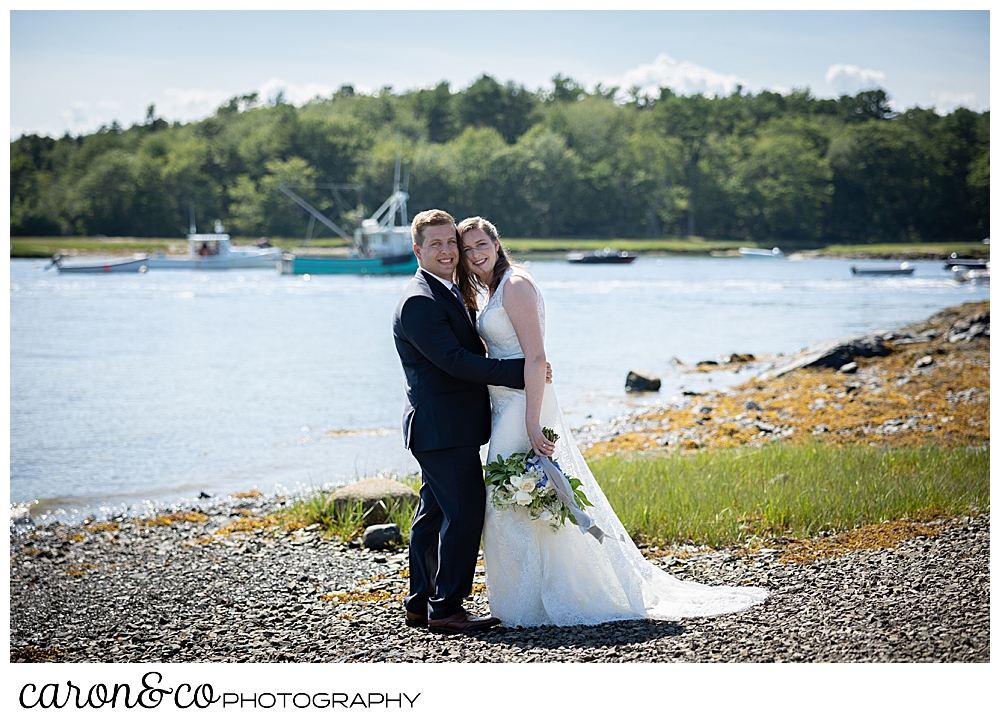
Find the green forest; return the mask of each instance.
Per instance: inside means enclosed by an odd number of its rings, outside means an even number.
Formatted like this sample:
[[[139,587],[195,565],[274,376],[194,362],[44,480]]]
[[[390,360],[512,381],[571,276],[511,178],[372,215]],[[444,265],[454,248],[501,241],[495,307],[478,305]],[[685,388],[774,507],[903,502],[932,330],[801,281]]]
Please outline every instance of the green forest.
[[[741,88],[726,97],[681,96],[663,87],[655,97],[632,90],[624,102],[617,88],[586,89],[571,79],[556,75],[550,88],[536,91],[484,75],[466,88],[454,92],[446,81],[431,89],[358,93],[350,86],[296,108],[279,97],[264,102],[255,94],[235,97],[199,122],[168,123],[150,106],[145,121],[124,129],[116,123],[90,134],[54,138],[27,134],[11,142],[11,236],[89,235],[181,238],[188,231],[192,209],[200,231],[209,231],[216,218],[238,236],[305,237],[310,217],[278,188],[282,184],[303,184],[295,190],[348,231],[391,194],[396,156],[400,153],[408,182],[409,214],[435,206],[457,216],[486,215],[509,237],[656,238],[669,236],[834,243],[973,241],[989,235],[989,115],[960,108],[944,116],[928,109],[894,110],[884,90],[874,90],[835,99],[817,99],[808,91],[749,93]],[[339,190],[340,198],[315,184],[355,184],[360,188]],[[317,223],[313,236],[332,235]]]

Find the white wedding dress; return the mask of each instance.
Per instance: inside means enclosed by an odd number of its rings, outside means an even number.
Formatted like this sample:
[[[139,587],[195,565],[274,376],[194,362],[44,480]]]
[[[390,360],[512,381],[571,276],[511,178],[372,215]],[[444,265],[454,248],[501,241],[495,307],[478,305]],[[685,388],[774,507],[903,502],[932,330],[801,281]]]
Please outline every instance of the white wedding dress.
[[[559,436],[553,456],[567,475],[581,479],[585,494],[594,506],[585,509],[607,536],[602,543],[570,522],[556,531],[546,522],[533,520],[521,509],[496,510],[488,501],[483,536],[489,610],[508,627],[591,625],[614,620],[645,618],[671,620],[736,612],[763,601],[769,594],[761,588],[712,586],[679,580],[645,560],[629,537],[591,473],[564,420],[551,385],[545,385],[540,424],[556,431]],[[489,386],[493,419],[488,461],[531,449],[525,425],[525,393],[521,390]],[[531,276],[521,269],[510,269],[478,317],[477,327],[491,358],[523,358],[524,354],[502,303],[504,286],[513,272],[530,280],[538,294],[538,312],[544,338],[545,312],[541,294]]]

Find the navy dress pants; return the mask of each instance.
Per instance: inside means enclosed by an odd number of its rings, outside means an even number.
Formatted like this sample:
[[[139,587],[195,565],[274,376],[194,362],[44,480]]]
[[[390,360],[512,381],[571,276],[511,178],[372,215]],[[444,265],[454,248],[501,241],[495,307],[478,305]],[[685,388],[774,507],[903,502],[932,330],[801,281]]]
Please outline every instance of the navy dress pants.
[[[413,453],[421,468],[422,478],[418,505],[410,533],[410,593],[404,600],[405,609],[416,615],[426,615],[431,619],[443,619],[458,612],[464,600],[471,592],[485,516],[486,492],[478,445]]]

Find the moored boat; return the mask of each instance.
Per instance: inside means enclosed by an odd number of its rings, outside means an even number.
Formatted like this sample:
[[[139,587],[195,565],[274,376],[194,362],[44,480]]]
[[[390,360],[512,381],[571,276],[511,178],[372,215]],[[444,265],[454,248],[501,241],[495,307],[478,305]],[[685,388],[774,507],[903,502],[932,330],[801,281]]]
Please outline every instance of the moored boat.
[[[585,252],[581,251],[571,252],[566,256],[566,260],[571,263],[588,264],[627,264],[633,262],[639,255],[632,252],[618,250],[610,247],[607,247],[601,250]]]
[[[990,284],[990,264],[988,263],[982,268],[973,268],[956,265],[951,267],[952,276],[957,281],[965,283]]]
[[[959,258],[953,254],[944,264],[945,270],[951,270],[955,267],[974,269],[985,269],[989,263],[989,259],[973,259]]]
[[[350,254],[346,257],[318,256],[305,256],[287,253],[282,256],[279,269],[282,274],[354,274],[371,275],[394,274],[414,274],[419,266],[412,250],[411,229],[408,222],[406,204],[409,195],[400,186],[400,162],[397,158],[393,193],[370,218],[363,220],[359,228],[355,229],[353,239],[305,201],[286,189],[281,189],[316,219],[344,238],[351,241]],[[398,214],[401,224],[394,225]]]
[[[282,257],[280,271],[284,274],[350,274],[371,275],[394,274],[414,274],[418,266],[415,256],[411,252],[406,254],[366,258],[306,257],[286,254]]]
[[[916,269],[905,262],[896,267],[858,267],[852,266],[851,271],[853,275],[875,276],[876,275],[882,276],[899,275],[912,275]]]
[[[149,259],[149,269],[182,269],[217,270],[251,268],[274,268],[281,259],[281,249],[266,245],[242,246],[230,245],[230,235],[225,233],[220,223],[216,222],[215,233],[207,234],[197,234],[193,226],[187,237],[188,245],[188,252],[186,256],[168,256],[164,254],[157,254]]]
[[[52,257],[51,266],[55,266],[60,273],[103,273],[136,272],[143,273],[148,270],[149,257],[145,255],[137,255],[130,259],[91,260],[87,263],[63,264],[63,258],[59,253]]]
[[[741,256],[752,258],[779,258],[785,256],[778,246],[771,249],[764,249],[752,247],[739,247],[738,251]]]

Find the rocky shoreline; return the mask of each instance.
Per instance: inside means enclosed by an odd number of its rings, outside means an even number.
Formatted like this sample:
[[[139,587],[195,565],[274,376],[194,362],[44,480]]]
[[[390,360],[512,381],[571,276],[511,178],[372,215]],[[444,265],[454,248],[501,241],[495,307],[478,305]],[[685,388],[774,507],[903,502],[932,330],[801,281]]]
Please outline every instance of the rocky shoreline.
[[[765,603],[734,615],[677,621],[620,621],[592,627],[517,629],[501,628],[469,636],[445,636],[403,626],[401,598],[406,589],[408,566],[405,550],[383,554],[330,541],[308,528],[286,533],[253,524],[275,510],[275,500],[256,507],[239,500],[145,520],[120,520],[85,526],[50,525],[11,535],[11,662],[376,662],[380,661],[473,662],[654,662],[905,661],[968,662],[989,660],[989,515],[920,524],[909,538],[833,556],[796,554],[789,541],[753,552],[683,548],[645,551],[653,562],[679,578],[714,584],[762,585],[773,593]],[[469,606],[475,613],[488,610],[481,567]]]
[[[990,428],[990,341],[989,300],[946,309],[921,322],[900,329],[878,331],[855,338],[828,341],[787,357],[774,359],[751,380],[728,389],[686,394],[679,402],[651,402],[643,411],[573,431],[577,442],[587,456],[625,452],[657,454],[742,446],[758,446],[782,439],[799,443],[813,438],[824,442],[897,446],[935,444],[943,447],[989,445]],[[748,361],[735,354],[728,360],[704,362],[690,371],[697,373],[739,368]]]

